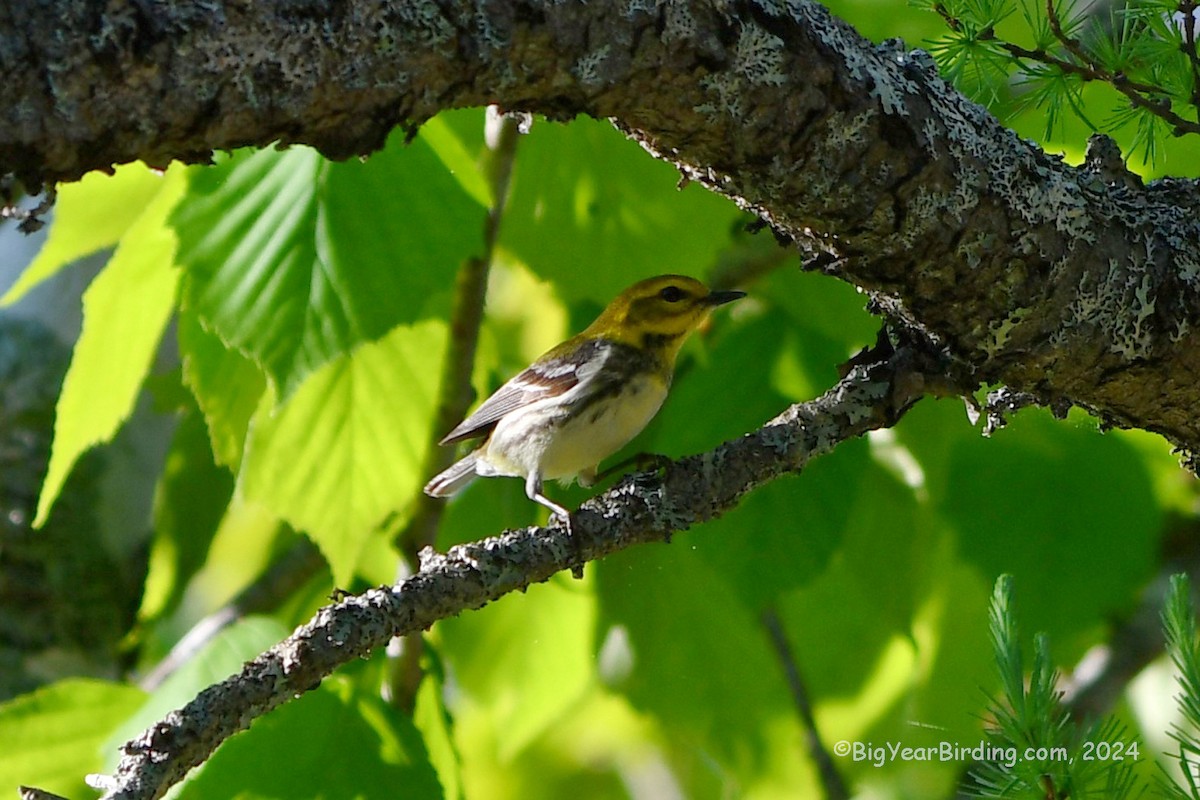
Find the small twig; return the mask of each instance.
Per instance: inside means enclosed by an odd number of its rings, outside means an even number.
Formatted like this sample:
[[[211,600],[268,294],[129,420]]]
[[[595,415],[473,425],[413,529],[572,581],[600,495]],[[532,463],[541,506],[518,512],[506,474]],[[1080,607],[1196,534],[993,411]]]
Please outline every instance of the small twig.
[[[1079,64],[1053,56],[1044,50],[1030,50],[1011,43],[997,40],[998,45],[1016,58],[1030,60],[1060,69],[1065,73],[1078,75],[1086,81],[1107,82],[1124,95],[1135,106],[1148,111],[1174,126],[1176,135],[1187,133],[1200,133],[1200,123],[1187,120],[1172,110],[1169,100],[1162,97],[1165,93],[1163,89],[1131,80],[1121,74],[1109,72],[1094,64]]]
[[[1184,44],[1184,50],[1191,67],[1193,83],[1191,98],[1191,104],[1197,108],[1200,115],[1200,53],[1197,49],[1196,34],[1200,22],[1195,15],[1197,10],[1200,6],[1193,0],[1180,0],[1178,9],[1182,17]]]
[[[474,399],[470,384],[479,332],[482,322],[487,280],[494,257],[500,226],[507,203],[508,190],[519,134],[519,119],[500,115],[496,123],[497,131],[487,165],[494,201],[484,221],[484,249],[481,255],[464,263],[458,273],[450,325],[450,337],[444,361],[432,435],[432,443],[422,474],[430,477],[450,466],[456,456],[453,449],[436,446],[441,436],[463,418]],[[395,543],[411,563],[415,564],[417,552],[433,543],[445,504],[418,491],[413,519],[395,538]],[[490,107],[488,114],[497,113]]]
[[[988,393],[984,406],[985,422],[982,432],[983,437],[990,437],[998,430],[1006,426],[1009,416],[1024,408],[1039,405],[1038,397],[1028,393],[1014,391],[1006,386],[1004,386]]]
[[[740,246],[721,253],[716,262],[708,271],[709,284],[714,289],[728,289],[736,287],[743,287],[785,265],[796,253],[794,248],[784,247],[769,239],[763,241],[761,236],[748,239]]]
[[[942,19],[949,29],[955,32],[960,32],[963,27],[961,21],[949,13],[949,11],[944,4],[939,2],[934,5],[933,9]]]
[[[22,786],[17,788],[21,800],[68,800],[59,795],[39,789]]]
[[[14,188],[10,176],[6,176],[0,184],[0,220],[13,219],[18,221],[18,229],[25,234],[31,234],[41,229],[45,224],[43,216],[51,211],[56,203],[57,191],[56,186],[50,186],[44,190],[41,198],[32,209],[21,209],[16,204],[24,193],[18,188]]]
[[[1123,74],[1109,71],[1095,61],[1079,41],[1066,34],[1054,8],[1054,0],[1047,0],[1047,10],[1052,31],[1056,38],[1077,61],[1061,58],[1042,48],[1030,49],[998,38],[991,28],[977,35],[979,40],[993,42],[1018,61],[1031,61],[1055,68],[1066,74],[1076,75],[1086,82],[1097,81],[1109,84],[1127,98],[1133,106],[1148,111],[1171,125],[1174,135],[1200,134],[1200,121],[1191,121],[1181,116],[1173,110],[1167,91],[1163,88],[1132,80]],[[951,30],[958,32],[963,29],[962,21],[951,15],[943,4],[934,4],[934,10]]]
[[[848,790],[829,753],[821,741],[808,691],[778,615],[774,608],[769,608],[762,613],[762,621],[779,661],[783,668],[789,689],[805,732],[804,737],[808,754],[817,767],[827,800],[846,800],[849,796]]]
[[[1046,9],[1050,28],[1056,39],[1082,64],[1093,65],[1093,61],[1080,42],[1074,38],[1066,34],[1061,23],[1054,0],[1046,0]]]
[[[455,457],[454,449],[437,446],[440,437],[464,417],[473,400],[471,379],[485,302],[487,282],[506,205],[510,180],[521,123],[516,117],[499,115],[493,107],[488,109],[489,123],[495,125],[486,167],[492,189],[493,203],[484,220],[484,253],[465,262],[458,272],[450,324],[450,336],[444,360],[431,443],[421,474],[431,477],[449,467]],[[411,712],[423,673],[420,662],[424,647],[420,633],[414,633],[398,643],[389,669],[388,696],[397,707]],[[407,565],[417,565],[420,550],[434,544],[445,504],[418,490],[412,518],[395,540]]]

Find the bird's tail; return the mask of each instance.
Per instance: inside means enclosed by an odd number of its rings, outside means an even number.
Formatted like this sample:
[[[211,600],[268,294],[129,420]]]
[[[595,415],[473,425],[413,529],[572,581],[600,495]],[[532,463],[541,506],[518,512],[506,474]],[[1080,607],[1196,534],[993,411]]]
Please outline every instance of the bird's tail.
[[[431,479],[423,489],[426,494],[433,497],[449,497],[459,492],[477,477],[476,466],[478,451],[474,451]]]

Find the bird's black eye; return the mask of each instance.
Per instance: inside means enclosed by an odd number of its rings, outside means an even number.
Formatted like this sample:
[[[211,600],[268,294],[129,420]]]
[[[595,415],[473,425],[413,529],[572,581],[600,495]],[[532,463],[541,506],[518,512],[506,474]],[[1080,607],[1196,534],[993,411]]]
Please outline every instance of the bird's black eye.
[[[673,285],[668,285],[660,291],[659,296],[665,301],[671,303],[679,302],[687,296],[685,292],[677,286]]]

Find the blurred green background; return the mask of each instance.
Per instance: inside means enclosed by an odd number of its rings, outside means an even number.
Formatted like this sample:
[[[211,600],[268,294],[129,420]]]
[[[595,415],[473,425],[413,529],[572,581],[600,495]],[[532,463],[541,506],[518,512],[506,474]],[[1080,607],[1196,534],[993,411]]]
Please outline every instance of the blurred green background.
[[[462,262],[479,253],[491,188],[486,178],[483,110],[441,114],[406,148],[401,134],[365,162],[330,163],[306,147],[234,153],[208,168],[129,166],[64,187],[40,251],[5,297],[4,325],[24,327],[83,270],[82,319],[68,368],[63,346],[45,337],[0,357],[5,440],[25,443],[1,473],[7,537],[0,543],[6,704],[0,705],[0,794],[22,782],[81,798],[83,774],[113,768],[119,743],[280,639],[325,603],[334,586],[352,590],[395,580],[401,566],[389,540],[411,520],[430,443],[454,280]],[[923,400],[897,427],[854,442],[747,497],[733,513],[662,544],[635,548],[470,613],[438,623],[425,637],[424,675],[411,716],[386,700],[388,654],[354,664],[229,742],[179,789],[176,797],[775,798],[822,796],[765,613],[780,621],[811,699],[822,740],[920,746],[981,741],[987,698],[999,686],[988,641],[987,604],[997,575],[1012,573],[1023,631],[1049,633],[1056,662],[1069,670],[1129,615],[1168,557],[1163,547],[1196,531],[1197,488],[1160,438],[1136,432],[1100,432],[1086,415],[1024,410],[989,440],[970,424],[962,402]],[[677,190],[677,174],[604,123],[583,118],[564,126],[538,120],[517,145],[511,193],[490,278],[473,384],[481,397],[569,333],[580,329],[626,284],[662,272],[738,278],[751,297],[722,313],[684,349],[671,398],[631,450],[679,456],[708,449],[829,388],[842,361],[874,341],[878,325],[853,287],[806,272],[730,203],[693,185]],[[516,480],[479,481],[447,506],[438,548],[545,519]],[[833,759],[857,797],[951,798],[966,763]],[[1116,711],[1146,743],[1137,768],[1152,777],[1171,716],[1160,662],[1127,690]],[[938,16],[894,2],[837,2],[831,7],[876,41],[901,35],[913,47],[946,31]],[[189,651],[189,631],[249,586],[260,590],[230,627]],[[1196,144],[1180,140],[1142,174],[1196,174]],[[1043,146],[1078,162],[1089,130],[1069,118]],[[0,243],[11,283],[25,260],[9,229]],[[1043,137],[1045,121],[1032,111],[1006,121],[1026,137]],[[551,497],[575,505],[590,492],[550,486]]]

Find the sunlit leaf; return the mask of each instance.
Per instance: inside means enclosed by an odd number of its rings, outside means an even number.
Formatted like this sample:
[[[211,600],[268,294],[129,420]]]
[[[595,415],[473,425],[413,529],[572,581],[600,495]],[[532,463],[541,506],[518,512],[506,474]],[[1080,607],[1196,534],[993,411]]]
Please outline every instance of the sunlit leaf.
[[[78,259],[117,244],[126,231],[143,215],[147,206],[163,188],[165,177],[138,163],[119,166],[111,176],[98,172],[87,173],[80,181],[59,186],[52,224],[45,242],[38,254],[0,300],[0,307],[16,303],[31,289]]]
[[[493,189],[480,170],[476,158],[472,156],[449,122],[439,116],[428,121],[421,127],[419,136],[433,151],[464,190],[482,207],[489,208],[494,204]]]
[[[460,262],[480,251],[484,208],[452,177],[427,143],[419,138],[405,148],[398,134],[387,148],[363,162],[331,163],[306,147],[243,153],[216,167],[193,172],[192,186],[172,221],[180,233],[180,262],[187,272],[186,304],[225,345],[249,354],[276,384],[281,400],[295,390],[306,375],[363,342],[380,338],[399,323],[413,322],[445,307],[430,298],[447,293]]]
[[[88,793],[82,777],[102,769],[101,747],[115,727],[144,702],[145,693],[133,686],[87,679],[69,679],[48,686],[0,705],[0,751],[5,755],[0,760],[0,795],[16,798],[18,785],[32,786],[67,796],[84,796]]]
[[[593,642],[596,604],[589,587],[562,576],[525,594],[513,595],[474,613],[441,622],[437,630],[442,645],[441,652],[460,685],[473,704],[483,707],[493,725],[504,733],[499,757],[508,761],[570,710],[594,681]]]
[[[783,672],[773,659],[756,611],[742,603],[717,569],[693,552],[691,545],[681,540],[669,546],[657,545],[620,552],[595,565],[596,584],[600,605],[600,657],[609,686],[625,695],[636,708],[659,719],[672,733],[672,738],[705,751],[727,770],[742,757],[752,760],[764,750],[765,722],[788,712]],[[688,532],[688,538],[703,537],[704,529]]]
[[[266,387],[265,377],[251,359],[224,345],[216,335],[205,330],[195,314],[185,307],[179,316],[178,341],[183,364],[183,381],[193,393],[205,419],[214,456],[218,464],[235,468],[240,464],[248,426]]]
[[[425,667],[425,676],[418,691],[412,716],[412,722],[422,736],[429,754],[429,760],[436,770],[447,800],[459,800],[463,799],[462,775],[462,758],[454,739],[453,719],[446,706],[445,677],[442,671],[427,663]],[[438,657],[435,653],[428,661]],[[431,648],[430,644],[426,642],[424,647]]]
[[[175,237],[166,220],[184,190],[182,169],[176,166],[159,185],[159,191],[140,217],[128,228],[108,264],[83,295],[84,327],[75,348],[56,409],[55,434],[50,464],[39,499],[35,525],[44,522],[75,461],[89,448],[110,440],[130,414],[174,308],[179,272],[174,265]]]
[[[260,502],[314,539],[331,565],[337,585],[347,585],[364,541],[389,513],[405,508],[428,476],[420,475],[432,421],[439,360],[445,341],[445,324],[428,322],[398,327],[379,341],[360,345],[352,354],[338,357],[318,370],[279,409],[260,408],[241,472],[247,497]]]
[[[152,619],[166,613],[178,602],[189,579],[203,565],[210,544],[233,492],[234,482],[229,472],[214,463],[203,418],[194,406],[183,414],[177,426],[156,492],[154,507],[154,532],[139,617]]]
[[[944,401],[915,408],[896,431],[926,470],[927,484],[936,507],[958,531],[962,559],[976,568],[985,583],[1007,572],[1020,584],[1027,629],[1047,632],[1057,646],[1065,646],[1080,631],[1101,622],[1108,610],[1125,607],[1151,571],[1163,518],[1142,458],[1120,437],[1102,436],[1086,426],[1063,424],[1040,412],[1024,412],[988,440],[966,423],[960,402]]]

